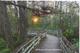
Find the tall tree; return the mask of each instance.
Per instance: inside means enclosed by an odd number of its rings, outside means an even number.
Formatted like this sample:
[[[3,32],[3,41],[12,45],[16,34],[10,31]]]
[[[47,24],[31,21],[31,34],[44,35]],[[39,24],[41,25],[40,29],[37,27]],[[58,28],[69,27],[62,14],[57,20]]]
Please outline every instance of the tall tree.
[[[7,43],[7,46],[12,49],[13,49],[13,39],[11,35],[11,28],[8,15],[7,14],[7,4],[6,6],[5,1],[0,1],[0,19],[2,20],[1,24],[2,28],[2,30],[1,30],[3,34],[3,36]]]
[[[27,16],[26,11],[25,5],[26,7],[26,2],[24,1],[18,1],[18,5],[21,5],[25,7],[19,7],[19,24],[20,28],[19,26],[20,31],[20,35],[23,40],[24,40],[27,33],[26,30],[28,25],[27,21],[27,17],[26,14]]]

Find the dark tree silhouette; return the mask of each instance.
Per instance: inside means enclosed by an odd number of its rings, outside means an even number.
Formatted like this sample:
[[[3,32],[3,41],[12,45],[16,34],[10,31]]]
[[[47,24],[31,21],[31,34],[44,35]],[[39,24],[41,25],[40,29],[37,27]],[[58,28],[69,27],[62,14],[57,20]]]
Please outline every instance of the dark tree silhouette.
[[[1,23],[2,27],[1,25],[1,30],[3,37],[6,41],[7,42],[7,46],[12,49],[13,49],[13,42],[14,42],[12,37],[11,34],[11,28],[8,15],[7,14],[7,4],[6,6],[5,2],[0,1],[0,17]]]

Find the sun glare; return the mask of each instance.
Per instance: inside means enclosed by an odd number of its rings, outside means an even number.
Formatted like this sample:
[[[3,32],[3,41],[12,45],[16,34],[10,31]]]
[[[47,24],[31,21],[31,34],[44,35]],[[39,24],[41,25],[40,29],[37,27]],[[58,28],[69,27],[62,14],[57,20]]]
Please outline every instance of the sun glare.
[[[33,16],[32,19],[33,22],[36,23],[39,21],[39,17],[37,16]]]

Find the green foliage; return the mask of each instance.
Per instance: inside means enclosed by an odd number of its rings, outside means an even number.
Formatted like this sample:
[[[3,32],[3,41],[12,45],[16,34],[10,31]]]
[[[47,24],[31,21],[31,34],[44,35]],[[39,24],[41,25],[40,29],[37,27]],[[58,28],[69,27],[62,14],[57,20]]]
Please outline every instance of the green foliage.
[[[10,53],[10,49],[6,47],[6,43],[4,39],[2,38],[0,38],[0,53]]]

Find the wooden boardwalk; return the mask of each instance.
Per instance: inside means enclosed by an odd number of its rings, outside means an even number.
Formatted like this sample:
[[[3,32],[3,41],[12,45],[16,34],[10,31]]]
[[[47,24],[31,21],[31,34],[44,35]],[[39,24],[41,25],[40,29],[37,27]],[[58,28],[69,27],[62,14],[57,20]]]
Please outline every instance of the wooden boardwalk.
[[[47,34],[46,38],[42,40],[42,43],[41,41],[39,46],[38,44],[38,46],[33,53],[61,53],[60,44],[59,38],[55,36]]]

